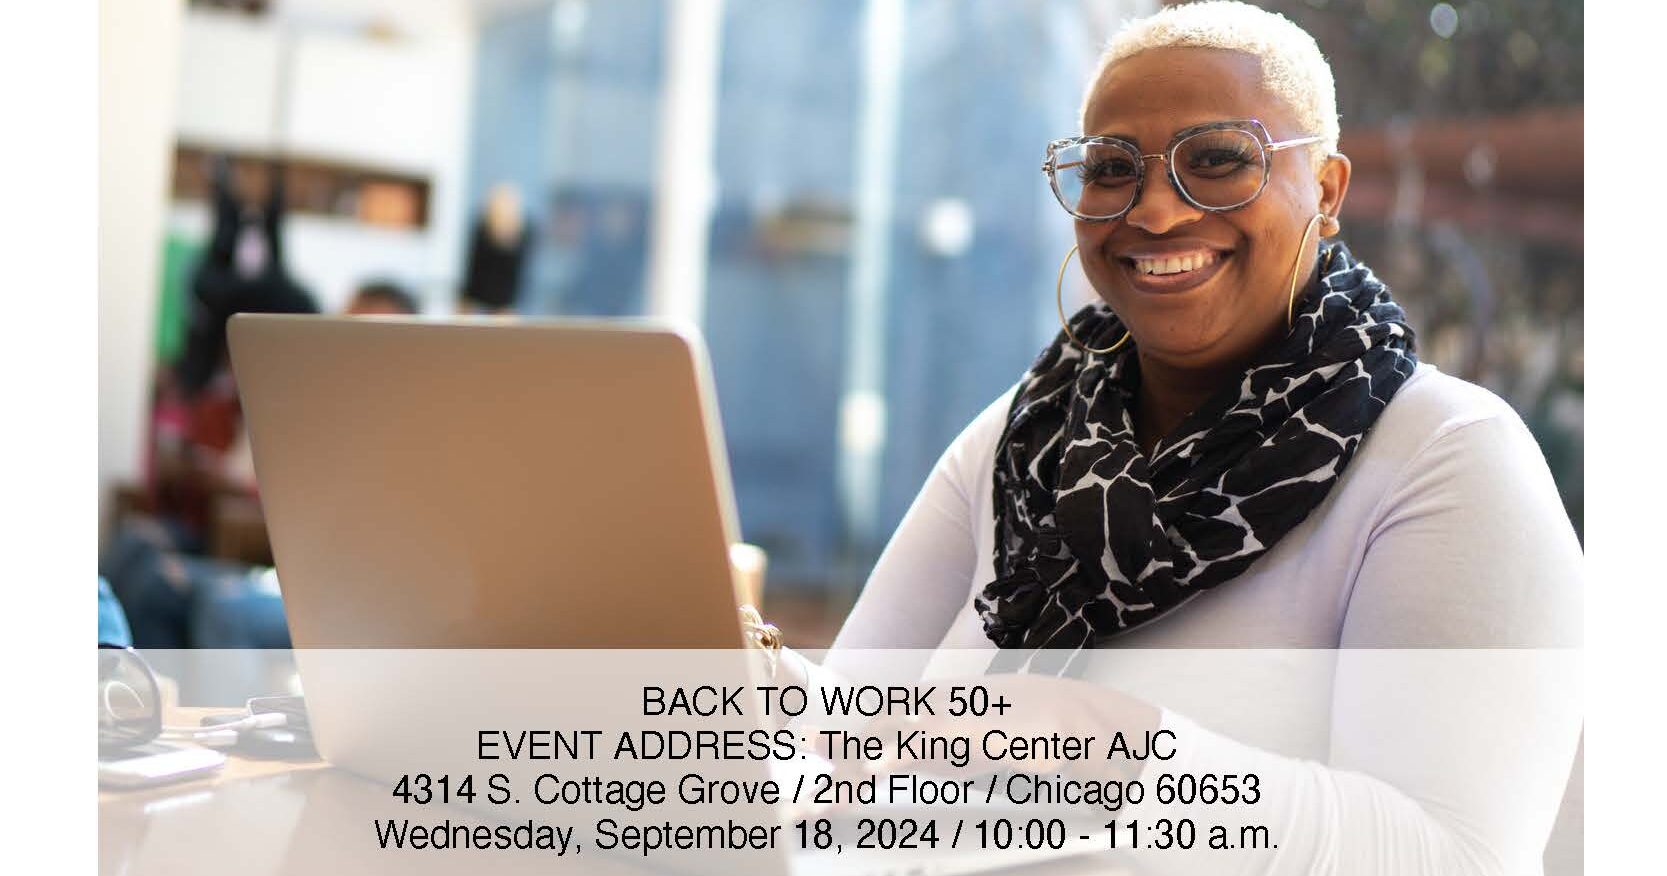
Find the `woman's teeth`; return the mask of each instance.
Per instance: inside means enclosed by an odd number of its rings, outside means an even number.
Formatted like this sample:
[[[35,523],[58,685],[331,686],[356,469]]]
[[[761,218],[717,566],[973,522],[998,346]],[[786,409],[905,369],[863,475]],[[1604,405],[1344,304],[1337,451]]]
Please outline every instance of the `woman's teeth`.
[[[1206,252],[1177,257],[1150,259],[1132,259],[1136,271],[1144,274],[1167,275],[1197,270],[1212,264],[1217,260],[1216,253]]]

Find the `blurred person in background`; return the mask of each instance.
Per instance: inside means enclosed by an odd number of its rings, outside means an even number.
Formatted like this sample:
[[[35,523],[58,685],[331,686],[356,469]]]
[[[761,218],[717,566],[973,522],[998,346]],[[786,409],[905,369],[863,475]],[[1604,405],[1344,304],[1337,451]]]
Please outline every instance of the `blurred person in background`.
[[[1018,383],[981,413],[944,453],[884,552],[833,645],[826,667],[839,672],[841,650],[862,648],[993,649],[994,667],[1067,670],[1098,648],[1247,648],[1568,647],[1581,641],[1582,554],[1538,446],[1516,413],[1494,394],[1418,361],[1413,333],[1388,286],[1337,237],[1352,167],[1341,153],[1333,73],[1312,37],[1285,18],[1239,2],[1176,5],[1124,26],[1105,52],[1081,104],[1082,134],[1047,143],[1044,170],[1077,235],[1059,279],[1075,254],[1100,300],[1070,316]],[[1566,691],[1533,692],[1526,709],[1433,717],[1453,725],[1429,761],[1371,740],[1415,738],[1429,715],[1383,715],[1340,674],[1329,720],[1331,749],[1357,753],[1356,772],[1269,756],[1264,779],[1290,791],[1272,873],[1430,874],[1536,873],[1578,743],[1580,703]],[[1032,681],[1024,698],[1037,726],[1076,735],[1182,727],[1185,717],[1103,691]],[[1242,773],[1243,745],[1186,724],[1191,765]],[[1151,857],[1151,873],[1198,872],[1196,857]],[[957,732],[925,721],[924,733]]]
[[[421,311],[414,296],[399,285],[388,281],[379,280],[363,284],[355,292],[343,312],[349,316],[396,315],[415,315]]]
[[[213,173],[214,226],[208,248],[192,276],[189,320],[184,350],[178,360],[159,372],[153,409],[152,460],[149,488],[151,510],[165,522],[182,548],[199,551],[207,540],[216,498],[224,492],[252,492],[252,474],[237,465],[236,446],[241,437],[241,411],[227,353],[226,323],[236,313],[318,313],[313,297],[291,278],[283,262],[284,189],[282,164],[270,163],[264,182],[264,197],[248,197],[252,184],[235,185],[228,160],[216,158]]]
[[[205,389],[201,397],[213,399],[225,415],[216,419],[218,439],[212,444],[216,495],[223,503],[232,490],[247,498],[248,520],[242,521],[244,553],[227,556],[223,545],[203,544],[177,521],[164,516],[126,521],[100,560],[101,630],[109,606],[127,610],[122,635],[143,648],[288,647],[289,639],[277,578],[268,565],[271,556],[259,510],[249,446],[229,370],[223,364],[214,389]],[[343,312],[350,316],[411,315],[420,312],[416,298],[402,286],[387,280],[373,280],[358,286]],[[205,515],[227,513],[224,506],[205,510]],[[217,556],[202,556],[218,546]]]
[[[508,183],[499,183],[490,190],[484,209],[473,230],[460,305],[463,311],[469,313],[508,313],[514,311],[518,297],[529,244],[529,231],[518,188]]]

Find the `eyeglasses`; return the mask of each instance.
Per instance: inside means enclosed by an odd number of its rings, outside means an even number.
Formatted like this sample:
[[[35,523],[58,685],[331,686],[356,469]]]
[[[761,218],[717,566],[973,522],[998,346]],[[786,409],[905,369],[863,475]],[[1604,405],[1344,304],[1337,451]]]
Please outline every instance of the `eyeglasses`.
[[[1145,182],[1145,161],[1156,159],[1165,162],[1169,181],[1186,202],[1203,211],[1222,212],[1241,208],[1256,198],[1267,184],[1270,153],[1319,142],[1322,138],[1312,134],[1274,143],[1261,121],[1249,119],[1202,124],[1179,131],[1162,153],[1142,154],[1135,144],[1117,138],[1092,136],[1061,139],[1049,143],[1042,169],[1061,205],[1075,218],[1092,222],[1112,221],[1125,215],[1137,202]]]

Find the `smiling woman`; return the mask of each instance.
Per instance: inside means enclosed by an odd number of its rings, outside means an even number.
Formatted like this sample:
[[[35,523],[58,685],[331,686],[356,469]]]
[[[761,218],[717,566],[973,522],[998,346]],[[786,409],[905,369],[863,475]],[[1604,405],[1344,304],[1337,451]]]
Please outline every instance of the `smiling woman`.
[[[1290,331],[1292,274],[1301,286],[1311,286],[1315,269],[1314,234],[1334,232],[1350,175],[1347,157],[1320,151],[1336,145],[1286,99],[1264,84],[1262,59],[1243,51],[1178,45],[1142,50],[1118,59],[1119,42],[1090,93],[1083,115],[1084,132],[1126,143],[1131,151],[1168,145],[1158,154],[1134,159],[1127,199],[1114,216],[1078,218],[1077,238],[1085,273],[1138,343],[1148,375],[1140,434],[1148,449],[1215,390]],[[1147,161],[1163,163],[1154,185],[1139,185]],[[1179,272],[1173,261],[1195,259],[1200,269]],[[1097,177],[1084,186],[1090,193],[1107,186]]]
[[[1076,234],[1075,254],[1100,301],[1061,318],[1063,328],[1011,390],[997,399],[948,447],[885,551],[834,645],[832,669],[845,648],[1001,648],[996,667],[1072,665],[1100,648],[1417,648],[1568,647],[1580,644],[1582,555],[1538,447],[1515,412],[1493,394],[1417,361],[1413,330],[1387,285],[1337,237],[1349,184],[1330,67],[1312,38],[1283,17],[1234,1],[1170,7],[1126,26],[1114,37],[1085,93],[1079,133],[1046,144],[1042,168]],[[1581,706],[1569,691],[1537,689],[1512,706],[1477,715],[1426,752],[1430,764],[1476,764],[1475,770],[1418,769],[1414,751],[1371,744],[1374,739],[1416,738],[1432,716],[1372,707],[1371,683],[1340,669],[1327,695],[1329,752],[1350,752],[1347,777],[1293,762],[1264,762],[1309,796],[1293,801],[1274,872],[1414,873],[1535,872],[1577,743]],[[1245,748],[1226,741],[1190,756],[1228,772],[1243,766]],[[1094,714],[1069,692],[1058,695],[1055,724],[1079,727]],[[1165,727],[1184,719],[1145,707]]]

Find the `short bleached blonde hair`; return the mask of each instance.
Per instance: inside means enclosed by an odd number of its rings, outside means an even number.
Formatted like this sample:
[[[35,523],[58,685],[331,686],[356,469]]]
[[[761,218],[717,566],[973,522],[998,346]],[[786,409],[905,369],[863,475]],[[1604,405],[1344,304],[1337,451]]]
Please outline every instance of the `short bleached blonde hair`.
[[[1193,47],[1223,49],[1249,54],[1259,59],[1264,87],[1290,107],[1305,130],[1277,135],[1315,134],[1323,139],[1315,147],[1315,159],[1337,152],[1340,130],[1332,70],[1313,37],[1284,16],[1235,0],[1204,0],[1163,9],[1149,16],[1125,22],[1104,51],[1082,101],[1079,123],[1085,123],[1088,106],[1106,71],[1117,62],[1147,50],[1170,47]]]

